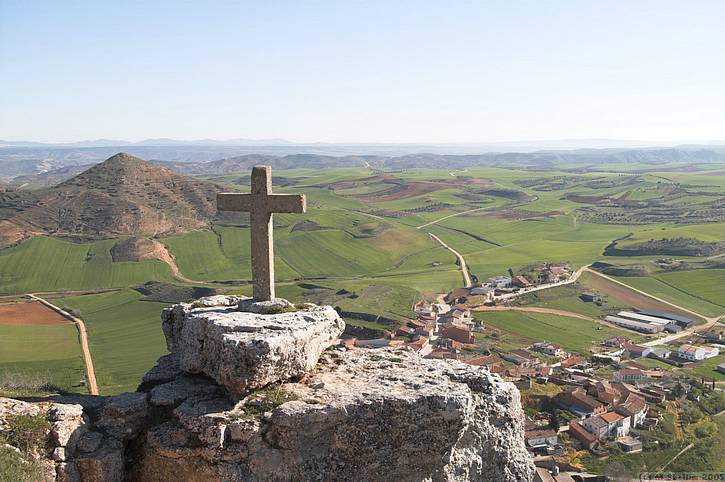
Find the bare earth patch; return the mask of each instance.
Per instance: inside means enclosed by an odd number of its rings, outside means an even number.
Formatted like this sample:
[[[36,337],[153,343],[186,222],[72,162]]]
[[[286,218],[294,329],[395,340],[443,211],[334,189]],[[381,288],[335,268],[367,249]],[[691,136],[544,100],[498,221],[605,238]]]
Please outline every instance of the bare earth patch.
[[[0,304],[0,325],[42,325],[71,324],[72,322],[58,313],[37,302],[18,302],[16,303],[4,303]]]

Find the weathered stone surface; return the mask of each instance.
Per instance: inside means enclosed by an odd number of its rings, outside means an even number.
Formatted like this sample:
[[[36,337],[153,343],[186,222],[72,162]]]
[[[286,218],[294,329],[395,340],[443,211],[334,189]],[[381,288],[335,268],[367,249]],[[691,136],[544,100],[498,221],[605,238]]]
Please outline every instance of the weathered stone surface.
[[[91,431],[85,434],[79,441],[77,445],[77,450],[84,453],[90,453],[96,451],[101,444],[103,437],[102,433]]]
[[[182,375],[182,372],[179,363],[179,359],[178,355],[172,353],[161,357],[153,368],[144,375],[139,389],[145,391],[159,384],[171,381]]]
[[[65,420],[60,420],[52,423],[51,433],[54,442],[56,446],[65,447],[70,451],[74,451],[77,443],[87,430],[87,427],[85,422],[81,417]]]
[[[100,411],[96,425],[98,427],[114,438],[123,439],[127,440],[135,437],[146,425],[148,414],[148,407],[145,393],[126,393],[110,398]]]
[[[175,380],[159,385],[150,390],[148,398],[148,402],[153,406],[164,406],[175,407],[179,405],[189,397],[205,395],[220,398],[224,395],[225,390],[208,377],[202,376],[181,375]]]
[[[226,307],[232,300],[225,301],[220,297],[214,297],[221,307],[211,308],[194,308],[197,304],[180,304],[164,311],[162,315],[164,333],[169,351],[178,354],[180,368],[189,373],[205,373],[234,393],[241,394],[248,390],[300,376],[313,369],[321,353],[337,339],[344,329],[344,322],[331,307],[318,307],[313,305],[302,311],[266,315],[240,311]]]
[[[53,450],[52,455],[52,459],[56,461],[61,462],[66,460],[66,449],[63,447],[57,447]]]
[[[101,447],[92,453],[79,455],[76,459],[76,464],[81,475],[82,482],[119,482],[124,480],[124,447],[121,441],[114,439],[106,439]]]
[[[234,480],[351,480],[352,474],[364,474],[365,480],[425,480],[531,481],[533,466],[524,446],[523,419],[518,390],[483,368],[423,359],[407,351],[352,350],[325,353],[316,368],[303,383],[287,383],[278,388],[294,400],[269,409],[267,413],[245,412],[245,400],[236,406],[226,397],[199,396],[193,386],[183,384],[176,387],[188,387],[190,395],[173,413],[172,418],[148,431],[143,446],[143,458],[132,475],[133,480],[156,481],[176,479],[229,481]]]

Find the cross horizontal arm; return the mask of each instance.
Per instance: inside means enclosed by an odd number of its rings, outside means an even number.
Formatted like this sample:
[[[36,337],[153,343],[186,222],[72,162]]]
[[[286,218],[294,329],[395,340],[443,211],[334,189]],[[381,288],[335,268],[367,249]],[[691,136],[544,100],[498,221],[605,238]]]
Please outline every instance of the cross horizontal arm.
[[[306,196],[303,194],[300,195],[296,194],[272,194],[267,197],[267,208],[269,212],[286,213],[302,213],[306,212]]]
[[[220,211],[240,211],[251,212],[253,203],[252,195],[248,193],[217,193],[217,209]]]

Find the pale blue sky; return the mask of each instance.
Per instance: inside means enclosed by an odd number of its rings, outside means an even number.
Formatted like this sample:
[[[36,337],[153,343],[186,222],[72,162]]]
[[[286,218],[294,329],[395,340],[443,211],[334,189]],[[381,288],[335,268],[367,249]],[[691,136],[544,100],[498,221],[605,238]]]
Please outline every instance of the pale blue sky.
[[[0,139],[58,141],[105,138],[137,140],[150,137],[197,138],[285,138],[296,141],[367,142],[468,142],[591,137],[671,141],[725,139],[725,1],[487,1],[273,2],[174,1],[110,2],[0,0]]]

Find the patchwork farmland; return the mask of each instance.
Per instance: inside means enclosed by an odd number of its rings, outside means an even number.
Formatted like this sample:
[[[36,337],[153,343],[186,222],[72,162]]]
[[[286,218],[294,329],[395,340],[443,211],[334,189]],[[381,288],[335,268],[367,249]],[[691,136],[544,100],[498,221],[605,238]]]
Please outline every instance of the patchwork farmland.
[[[725,239],[725,225],[713,203],[725,188],[725,176],[682,172],[656,171],[646,164],[618,165],[616,170],[576,173],[574,167],[563,164],[553,171],[537,172],[520,167],[479,167],[454,170],[416,168],[381,171],[357,168],[279,170],[277,192],[307,194],[309,207],[305,215],[275,215],[276,275],[279,293],[291,300],[332,304],[347,312],[365,314],[365,318],[350,316],[347,323],[382,334],[411,317],[410,306],[419,299],[434,300],[462,284],[455,255],[431,239],[430,232],[463,255],[475,281],[508,272],[522,272],[531,266],[547,262],[566,263],[575,267],[596,263],[609,266],[618,280],[706,316],[719,316],[725,303],[722,287],[725,257],[677,257],[678,269],[671,270],[654,255],[630,257],[605,255],[605,248],[614,240],[627,238],[622,247],[661,238],[693,238],[709,244]],[[163,259],[115,260],[112,254],[117,238],[73,241],[41,235],[0,251],[0,294],[9,295],[45,291],[59,304],[79,310],[87,326],[101,394],[133,389],[141,376],[165,350],[158,313],[167,304],[152,300],[136,290],[150,280],[186,288],[201,288],[220,293],[250,294],[249,227],[245,215],[225,214],[214,219],[210,228],[154,237],[167,248],[184,279],[179,279]],[[563,296],[540,295],[530,303],[597,318],[613,307],[663,308],[656,301],[587,274]],[[615,328],[574,318],[547,315],[512,313],[481,313],[481,317],[504,334],[509,344],[528,341],[539,327],[556,335],[559,341],[573,351],[585,350],[582,339],[567,337],[572,328],[589,333],[587,340],[598,340]],[[245,173],[205,176],[206,180],[246,191],[250,177]],[[579,290],[601,290],[609,299],[605,310],[578,300]],[[692,219],[675,215],[695,208],[703,212]],[[75,295],[74,291],[106,289],[112,292]]]

